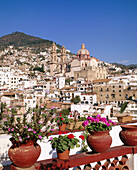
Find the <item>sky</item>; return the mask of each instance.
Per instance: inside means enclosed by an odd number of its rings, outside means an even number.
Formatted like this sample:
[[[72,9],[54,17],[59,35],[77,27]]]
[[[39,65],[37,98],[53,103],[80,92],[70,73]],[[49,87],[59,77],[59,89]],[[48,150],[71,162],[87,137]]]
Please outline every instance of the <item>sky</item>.
[[[91,56],[93,56],[101,60],[109,63],[113,63],[115,62],[127,65],[130,64],[137,64],[137,0],[0,0],[0,37],[11,33],[17,31],[45,39],[52,40],[58,44],[63,45],[72,52],[75,53],[81,48],[81,44],[84,43],[86,47],[89,51]]]

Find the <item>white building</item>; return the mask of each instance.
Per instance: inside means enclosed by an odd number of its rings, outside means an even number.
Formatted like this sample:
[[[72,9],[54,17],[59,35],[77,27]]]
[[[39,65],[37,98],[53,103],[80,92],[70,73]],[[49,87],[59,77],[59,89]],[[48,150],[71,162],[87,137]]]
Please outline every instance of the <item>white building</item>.
[[[63,88],[65,85],[65,77],[57,77],[56,80],[56,88],[59,89]]]

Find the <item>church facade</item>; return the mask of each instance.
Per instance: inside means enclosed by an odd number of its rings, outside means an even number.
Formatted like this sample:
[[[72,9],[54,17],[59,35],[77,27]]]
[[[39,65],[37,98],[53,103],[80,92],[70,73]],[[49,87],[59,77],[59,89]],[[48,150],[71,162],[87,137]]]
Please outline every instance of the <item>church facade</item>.
[[[58,62],[57,57],[56,46],[53,42],[51,49],[50,68],[51,77],[52,76],[58,74],[58,75],[60,74],[66,77],[67,78],[71,77],[75,79],[73,80],[79,80],[79,78],[82,78],[88,81],[92,81],[96,79],[105,79],[107,75],[107,70],[102,61],[99,60],[94,57],[90,57],[90,54],[88,50],[86,49],[84,44],[81,45],[81,49],[79,51],[78,49],[77,55],[73,60],[69,61],[67,61],[66,48],[63,46],[61,50],[60,60]]]

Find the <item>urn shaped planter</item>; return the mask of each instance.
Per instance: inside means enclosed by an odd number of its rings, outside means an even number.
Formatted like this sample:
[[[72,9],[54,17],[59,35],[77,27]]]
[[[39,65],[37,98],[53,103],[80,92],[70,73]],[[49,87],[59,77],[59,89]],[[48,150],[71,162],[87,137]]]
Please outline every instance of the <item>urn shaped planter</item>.
[[[109,130],[105,131],[100,131],[96,132],[94,131],[90,132],[89,137],[88,135],[87,141],[88,145],[93,152],[97,153],[101,153],[107,151],[109,149],[112,142],[112,138],[109,134]]]
[[[17,144],[13,144],[9,149],[8,154],[10,159],[13,163],[15,165],[18,167],[23,168],[31,167],[37,160],[41,152],[41,147],[36,143],[32,141],[28,141],[26,144],[22,144],[18,146],[14,146]]]
[[[121,140],[124,144],[124,145],[131,146],[137,146],[137,125],[121,125],[122,130],[119,135]]]

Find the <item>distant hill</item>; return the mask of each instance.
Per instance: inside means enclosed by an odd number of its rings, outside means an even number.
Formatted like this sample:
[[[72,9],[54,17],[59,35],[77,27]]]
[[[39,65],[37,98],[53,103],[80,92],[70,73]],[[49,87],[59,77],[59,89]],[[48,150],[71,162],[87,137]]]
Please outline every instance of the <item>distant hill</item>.
[[[22,32],[12,32],[14,33],[10,34],[0,37],[0,49],[1,49],[8,46],[12,45],[16,47],[23,46],[35,46],[40,47],[44,46],[49,47],[52,45],[53,41],[51,41],[47,40],[32,36],[26,34]],[[62,47],[58,44],[57,45],[58,47]]]
[[[123,65],[124,64],[114,63],[110,63],[112,64],[123,69],[133,69],[137,68],[137,64]]]

